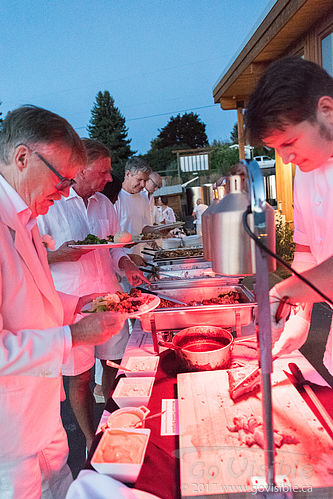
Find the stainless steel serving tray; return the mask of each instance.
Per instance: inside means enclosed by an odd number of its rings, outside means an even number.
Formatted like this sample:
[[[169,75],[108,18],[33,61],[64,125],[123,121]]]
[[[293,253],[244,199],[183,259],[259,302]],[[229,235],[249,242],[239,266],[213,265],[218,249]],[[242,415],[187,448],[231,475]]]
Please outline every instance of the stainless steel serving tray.
[[[160,267],[163,266],[172,266],[185,265],[187,266],[182,268],[195,268],[199,265],[200,265],[211,267],[211,262],[209,262],[202,257],[198,257],[184,258],[179,257],[170,259],[163,259],[157,258],[155,257],[153,264]]]
[[[158,266],[159,270],[162,272],[167,272],[171,271],[173,272],[181,270],[194,270],[201,269],[212,270],[212,266],[211,262],[204,260],[196,260],[193,262],[189,262],[185,260],[181,262],[179,261],[170,263],[165,261],[166,262],[154,262],[154,265]]]
[[[234,304],[218,305],[180,306],[182,307],[156,309],[150,313],[144,315],[140,317],[142,328],[145,332],[151,332],[152,328],[152,320],[157,331],[166,331],[172,329],[180,329],[197,325],[211,325],[223,327],[233,327],[237,329],[242,326],[248,325],[253,321],[256,304],[252,294],[244,285],[227,285],[224,283],[217,285],[206,279],[206,284],[199,286],[191,286],[166,288],[163,289],[163,295],[187,302],[194,300],[201,300],[216,297],[221,293],[225,293],[229,291],[238,291],[241,303]]]
[[[196,277],[172,280],[167,278],[152,282],[150,288],[152,291],[157,290],[171,289],[188,288],[197,288],[213,286],[222,286],[231,285],[233,286],[238,285],[239,280],[243,277],[215,276],[208,276],[206,275],[202,277]]]

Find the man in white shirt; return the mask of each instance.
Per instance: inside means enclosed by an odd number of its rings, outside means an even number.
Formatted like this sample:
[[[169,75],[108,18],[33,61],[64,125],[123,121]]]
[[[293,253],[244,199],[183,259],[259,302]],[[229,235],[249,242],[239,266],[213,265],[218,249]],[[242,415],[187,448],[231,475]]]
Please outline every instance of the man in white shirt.
[[[102,144],[92,139],[82,139],[87,155],[87,166],[83,167],[75,176],[76,183],[71,189],[68,197],[55,202],[46,215],[37,217],[40,234],[49,234],[55,241],[57,250],[48,252],[48,259],[56,290],[76,295],[95,293],[103,294],[122,291],[115,272],[124,273],[131,284],[139,284],[145,279],[142,274],[127,256],[123,249],[100,249],[87,252],[83,250],[70,248],[69,244],[77,240],[83,240],[90,233],[103,239],[120,231],[119,221],[113,205],[101,192],[108,181],[112,180],[110,151]],[[109,396],[117,370],[106,365],[108,359],[120,363],[128,340],[128,328],[127,322],[120,333],[95,349],[91,345],[74,348],[67,362],[63,367],[63,375],[69,376],[69,397],[75,415],[86,438],[87,447],[90,448],[95,432],[93,413],[94,407],[94,400],[90,387],[91,369],[95,361],[95,356],[102,361],[103,369],[102,385],[105,401]]]
[[[154,194],[157,190],[161,188],[162,184],[162,178],[158,173],[153,171],[146,182],[145,187],[141,192],[141,195],[147,199],[149,204],[149,225],[153,226],[155,217],[154,218],[155,205],[155,201]]]
[[[294,240],[296,244],[293,266],[297,272],[306,272],[311,279],[321,287],[325,283],[329,289],[333,276],[332,265],[320,265],[333,255],[332,221],[333,217],[333,78],[318,65],[300,58],[290,57],[276,61],[270,66],[259,82],[250,100],[247,112],[247,127],[251,144],[262,142],[268,146],[275,148],[285,164],[292,162],[297,165],[294,183]],[[289,353],[301,347],[307,339],[313,302],[323,300],[308,287],[306,289],[302,283],[303,293],[299,293],[299,278],[293,277],[278,284],[271,291],[273,326],[276,308],[282,296],[288,296],[291,303],[298,303],[298,307],[293,309],[290,317],[273,349],[274,356]],[[324,357],[324,364],[333,375],[332,324]],[[299,298],[304,300],[305,305],[299,305]]]
[[[143,159],[136,157],[132,157],[127,162],[125,166],[125,177],[115,205],[114,204],[119,219],[121,230],[129,232],[134,238],[140,235],[144,227],[150,224],[150,213],[148,207],[147,199],[141,195],[141,191],[143,190],[151,172],[151,168]],[[140,266],[145,264],[144,260],[141,255],[142,245],[138,244],[131,250],[127,250],[130,257],[136,265]]]
[[[196,206],[193,211],[192,215],[195,219],[194,222],[196,225],[196,232],[198,235],[202,235],[202,221],[201,219],[202,215],[208,207],[207,205],[203,203],[201,198],[198,198],[196,202]]]
[[[40,214],[45,214],[54,201],[69,193],[69,188],[78,170],[86,161],[85,152],[80,139],[68,122],[54,113],[32,106],[24,106],[9,113],[2,124],[0,134],[0,361],[0,497],[14,499],[64,498],[72,478],[66,462],[68,453],[67,438],[60,419],[61,368],[73,346],[104,342],[119,331],[124,322],[120,314],[106,313],[91,314],[72,325],[74,314],[85,304],[87,299],[58,294],[54,287],[46,256],[35,219]]]

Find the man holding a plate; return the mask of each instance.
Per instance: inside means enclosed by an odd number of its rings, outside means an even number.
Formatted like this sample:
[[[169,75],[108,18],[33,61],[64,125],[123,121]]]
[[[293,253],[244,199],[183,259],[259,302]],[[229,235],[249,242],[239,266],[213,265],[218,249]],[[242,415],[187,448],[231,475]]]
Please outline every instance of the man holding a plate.
[[[24,106],[9,113],[2,124],[0,134],[0,374],[0,497],[37,499],[41,497],[51,497],[64,498],[72,477],[67,465],[68,445],[65,431],[61,423],[60,410],[60,400],[62,385],[61,369],[73,346],[103,343],[120,330],[124,323],[124,316],[110,312],[91,314],[72,325],[75,315],[92,297],[82,298],[57,293],[53,283],[42,241],[36,223],[36,217],[47,212],[50,206],[62,196],[68,196],[70,187],[77,172],[86,162],[86,154],[80,138],[67,121],[55,114],[34,106]]]

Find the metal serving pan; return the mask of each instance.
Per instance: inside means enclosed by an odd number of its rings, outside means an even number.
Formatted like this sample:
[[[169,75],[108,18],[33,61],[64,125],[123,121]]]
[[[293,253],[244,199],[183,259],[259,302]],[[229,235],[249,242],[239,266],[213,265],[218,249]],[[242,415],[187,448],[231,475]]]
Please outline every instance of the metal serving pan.
[[[197,260],[193,262],[189,262],[184,260],[184,262],[174,262],[172,263],[159,261],[159,263],[154,263],[155,266],[158,266],[159,270],[164,272],[184,270],[190,270],[203,269],[212,270],[212,266],[211,262],[203,260]]]
[[[156,331],[166,331],[172,329],[179,329],[199,325],[208,325],[224,327],[233,327],[238,328],[249,324],[253,321],[256,304],[252,294],[244,285],[227,285],[224,283],[220,285],[214,285],[209,279],[206,285],[194,286],[163,288],[163,294],[185,302],[189,302],[193,300],[201,300],[216,297],[221,293],[225,293],[231,291],[237,291],[240,296],[240,303],[235,304],[217,305],[181,306],[182,307],[156,309],[150,313],[139,317],[144,332],[152,332],[152,320]]]
[[[152,282],[150,288],[152,290],[176,289],[183,288],[198,288],[212,286],[223,286],[230,285],[234,286],[238,284],[240,278],[238,276],[234,277],[224,276],[208,276],[206,275],[202,277],[186,278],[173,280],[167,278]]]
[[[168,266],[183,265],[187,266],[182,268],[199,268],[200,265],[212,267],[210,266],[213,265],[202,257],[198,257],[186,258],[176,257],[178,258],[166,259],[155,258],[152,264],[159,266]]]

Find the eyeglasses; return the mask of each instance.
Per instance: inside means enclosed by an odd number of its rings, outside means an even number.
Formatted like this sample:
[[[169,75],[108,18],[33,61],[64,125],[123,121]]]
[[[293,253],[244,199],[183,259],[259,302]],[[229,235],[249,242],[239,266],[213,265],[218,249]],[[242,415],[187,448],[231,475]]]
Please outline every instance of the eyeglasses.
[[[71,178],[64,177],[46,160],[41,154],[36,151],[31,152],[35,153],[42,162],[60,179],[60,182],[55,185],[57,186],[55,186],[58,191],[62,191],[66,189],[76,183],[77,182],[73,179],[69,179]]]
[[[41,161],[59,178],[60,182],[56,184],[55,188],[59,191],[63,191],[77,182],[73,179],[69,179],[71,178],[64,177],[46,160],[41,154],[36,151],[31,150],[29,146],[25,144],[20,144],[17,146],[22,145],[28,148],[30,152],[36,154]]]
[[[156,183],[152,178],[148,179],[152,182],[155,189],[155,190],[160,189],[161,186]]]

